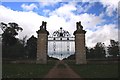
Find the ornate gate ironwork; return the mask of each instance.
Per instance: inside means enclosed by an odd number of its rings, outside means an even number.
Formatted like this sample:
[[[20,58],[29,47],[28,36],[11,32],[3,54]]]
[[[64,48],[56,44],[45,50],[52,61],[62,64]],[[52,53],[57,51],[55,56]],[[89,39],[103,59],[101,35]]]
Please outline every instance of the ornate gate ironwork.
[[[64,30],[63,30],[62,26],[59,30],[53,32],[53,33],[50,38],[50,35],[48,38],[48,55],[51,57],[57,58],[61,60],[68,57],[69,56],[75,53],[75,42],[74,44],[75,38],[73,37],[71,37],[70,33],[68,31]]]

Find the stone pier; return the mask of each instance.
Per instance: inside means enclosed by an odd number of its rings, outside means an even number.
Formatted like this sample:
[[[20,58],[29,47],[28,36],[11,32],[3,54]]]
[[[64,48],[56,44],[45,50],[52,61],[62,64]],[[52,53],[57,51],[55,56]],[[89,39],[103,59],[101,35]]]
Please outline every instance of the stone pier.
[[[76,25],[77,29],[74,33],[75,37],[75,54],[76,64],[86,64],[86,54],[85,41],[85,34],[86,32],[87,31],[83,30],[83,25],[82,27],[81,22],[77,22]]]
[[[37,59],[36,63],[43,64],[47,64],[47,57],[48,51],[47,53],[48,49],[47,51],[48,47],[48,37],[49,33],[46,29],[46,24],[48,23],[43,21],[41,27],[40,25],[40,30],[37,31],[38,36],[37,45]]]

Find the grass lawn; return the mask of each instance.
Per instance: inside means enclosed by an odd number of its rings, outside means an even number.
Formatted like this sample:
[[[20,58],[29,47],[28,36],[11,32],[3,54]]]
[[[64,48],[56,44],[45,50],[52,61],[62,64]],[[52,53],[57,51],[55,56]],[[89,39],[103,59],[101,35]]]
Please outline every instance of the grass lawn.
[[[72,61],[70,65],[70,62],[68,63],[71,68],[83,78],[118,78],[118,64],[89,64],[79,65],[73,64],[73,63]]]
[[[55,61],[49,61],[48,64],[3,64],[2,67],[2,77],[5,78],[43,78],[54,65],[55,63]]]

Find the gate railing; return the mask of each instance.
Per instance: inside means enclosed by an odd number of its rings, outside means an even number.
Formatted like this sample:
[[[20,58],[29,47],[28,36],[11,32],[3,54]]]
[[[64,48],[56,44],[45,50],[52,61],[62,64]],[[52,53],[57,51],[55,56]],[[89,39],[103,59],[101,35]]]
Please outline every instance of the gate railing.
[[[73,37],[48,37],[48,41],[75,41],[75,38]]]
[[[54,57],[59,59],[63,59],[66,58],[71,55],[75,53],[75,42],[74,44],[75,38],[70,36],[69,32],[64,30],[61,28],[60,29],[60,30],[54,32],[52,36],[53,37],[48,37],[48,54],[50,57]]]

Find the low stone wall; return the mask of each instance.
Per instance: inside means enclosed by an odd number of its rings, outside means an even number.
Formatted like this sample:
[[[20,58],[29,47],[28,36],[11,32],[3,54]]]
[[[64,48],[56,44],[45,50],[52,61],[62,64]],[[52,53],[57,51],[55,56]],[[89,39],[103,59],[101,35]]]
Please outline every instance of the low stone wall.
[[[120,61],[117,60],[94,60],[94,59],[87,59],[87,64],[114,64],[115,63],[116,64],[116,63],[120,63]],[[4,63],[21,63],[21,64],[35,64],[36,63],[36,60],[10,60],[10,61],[9,60],[5,60],[1,62],[4,64]],[[72,62],[75,62],[75,60],[71,60]],[[67,62],[67,60],[65,60]],[[69,61],[69,60],[68,60]]]
[[[111,64],[116,63],[114,64],[119,63],[120,63],[120,61],[116,60],[87,60],[87,63],[90,64]]]
[[[1,63],[15,63],[28,64],[32,64],[37,62],[34,60],[16,60],[14,61],[4,61]]]

